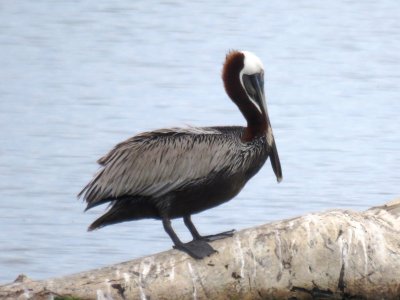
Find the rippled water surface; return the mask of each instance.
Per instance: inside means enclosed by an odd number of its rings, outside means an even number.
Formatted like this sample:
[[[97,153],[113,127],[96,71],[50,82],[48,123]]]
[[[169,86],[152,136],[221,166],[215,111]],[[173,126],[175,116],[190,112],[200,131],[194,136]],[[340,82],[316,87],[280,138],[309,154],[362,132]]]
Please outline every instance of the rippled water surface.
[[[86,270],[169,249],[172,244],[158,221],[148,220],[121,224],[90,233],[86,232],[87,226],[104,210],[104,206],[83,214],[84,204],[76,199],[76,195],[97,169],[95,161],[117,143],[141,131],[171,126],[196,125],[244,125],[243,118],[224,93],[220,78],[221,67],[227,49],[245,49],[255,52],[263,61],[266,68],[266,85],[267,101],[284,173],[284,180],[278,186],[268,163],[233,201],[193,217],[202,233],[212,233],[233,228],[239,229],[315,211],[339,208],[362,210],[385,202],[399,196],[400,168],[400,5],[397,0],[369,1],[233,1],[228,4],[214,1],[159,1],[127,1],[2,1],[0,8],[0,283],[9,282],[21,273],[39,279]],[[190,237],[178,219],[174,223],[181,237]]]

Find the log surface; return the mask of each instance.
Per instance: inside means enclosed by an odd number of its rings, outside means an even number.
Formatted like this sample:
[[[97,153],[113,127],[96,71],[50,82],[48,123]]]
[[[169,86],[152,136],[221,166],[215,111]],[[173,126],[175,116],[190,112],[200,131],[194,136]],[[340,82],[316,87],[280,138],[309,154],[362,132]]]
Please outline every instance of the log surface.
[[[375,207],[363,212],[357,212],[349,210],[336,210],[320,213],[314,213],[292,219],[271,223],[237,232],[232,238],[212,242],[212,246],[219,252],[203,260],[196,260],[177,250],[171,250],[150,256],[102,268],[63,277],[41,281],[33,281],[21,275],[14,283],[0,286],[0,299],[69,299],[112,299],[116,300],[139,299],[316,299],[399,299],[400,291],[400,199],[379,207]]]

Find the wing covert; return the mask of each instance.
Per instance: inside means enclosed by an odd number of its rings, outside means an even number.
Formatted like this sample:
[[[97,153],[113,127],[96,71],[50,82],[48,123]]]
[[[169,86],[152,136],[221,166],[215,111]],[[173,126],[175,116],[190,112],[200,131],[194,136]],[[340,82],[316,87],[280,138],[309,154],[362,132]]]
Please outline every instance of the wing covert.
[[[137,195],[159,197],[194,180],[205,177],[210,173],[232,165],[232,152],[239,148],[234,144],[239,142],[239,139],[227,138],[226,134],[214,128],[194,128],[180,129],[174,128],[143,133],[133,137],[119,144],[107,154],[98,161],[102,167],[92,180],[81,192],[79,196],[83,195],[90,207],[103,203],[108,198],[114,198],[126,195]]]

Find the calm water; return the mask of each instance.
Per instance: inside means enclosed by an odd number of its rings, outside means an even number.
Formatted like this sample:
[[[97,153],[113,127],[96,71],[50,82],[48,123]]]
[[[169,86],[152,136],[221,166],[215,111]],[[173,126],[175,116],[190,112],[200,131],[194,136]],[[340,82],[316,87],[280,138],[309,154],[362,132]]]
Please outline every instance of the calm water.
[[[159,222],[150,220],[120,224],[91,233],[86,232],[87,226],[103,211],[104,206],[83,214],[84,205],[75,196],[97,169],[95,161],[115,144],[141,131],[170,126],[244,124],[243,118],[224,93],[220,78],[220,71],[226,50],[233,48],[252,50],[263,60],[266,67],[266,86],[267,100],[284,172],[284,181],[278,185],[268,164],[232,202],[193,217],[202,233],[212,233],[233,228],[239,229],[310,212],[335,208],[362,209],[381,204],[400,195],[400,100],[400,2],[396,0],[370,1],[288,1],[232,1],[229,5],[207,0],[191,4],[181,1],[160,1],[156,3],[123,0],[117,3],[105,1],[1,1],[0,9],[0,283],[10,282],[20,273],[39,279],[86,270],[169,249],[171,245]],[[183,238],[189,237],[180,220],[174,225]]]

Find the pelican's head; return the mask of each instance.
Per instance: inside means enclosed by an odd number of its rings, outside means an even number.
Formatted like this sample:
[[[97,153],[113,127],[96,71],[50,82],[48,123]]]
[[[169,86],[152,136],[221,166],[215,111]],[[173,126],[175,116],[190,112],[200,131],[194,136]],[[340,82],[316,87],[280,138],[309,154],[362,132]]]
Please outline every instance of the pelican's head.
[[[267,110],[264,91],[264,67],[260,59],[253,53],[246,51],[234,51],[228,53],[223,67],[222,76],[226,92],[232,100],[238,107],[247,121],[247,125],[241,138],[243,142],[249,142],[260,137],[265,136],[271,150],[269,157],[278,182],[282,180],[282,172],[279,158]]]
[[[226,92],[232,100],[239,108],[242,113],[247,120],[248,126],[256,136],[266,134],[269,124],[264,92],[264,67],[260,59],[254,54],[248,51],[238,51],[234,50],[229,52],[226,57],[222,73],[222,76]]]
[[[239,76],[241,81],[241,83],[247,94],[250,100],[256,107],[260,113],[266,112],[266,108],[264,90],[264,68],[262,63],[260,59],[254,54],[250,52],[246,51],[242,51],[244,58],[244,66]]]

